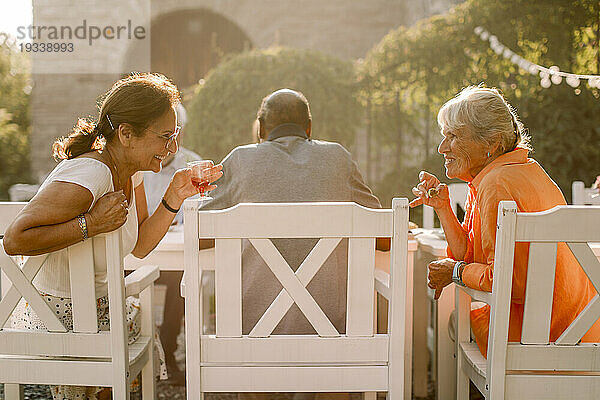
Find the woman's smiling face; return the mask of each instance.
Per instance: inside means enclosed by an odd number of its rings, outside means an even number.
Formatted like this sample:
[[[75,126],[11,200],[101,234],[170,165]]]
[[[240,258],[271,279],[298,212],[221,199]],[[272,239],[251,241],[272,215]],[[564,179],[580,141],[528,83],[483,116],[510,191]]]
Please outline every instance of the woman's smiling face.
[[[438,152],[443,155],[445,160],[444,164],[448,178],[457,178],[469,182],[489,163],[490,159],[487,146],[480,142],[475,140],[469,130],[465,127],[458,129],[452,130],[446,127],[442,127],[441,132],[443,138],[438,148]]]

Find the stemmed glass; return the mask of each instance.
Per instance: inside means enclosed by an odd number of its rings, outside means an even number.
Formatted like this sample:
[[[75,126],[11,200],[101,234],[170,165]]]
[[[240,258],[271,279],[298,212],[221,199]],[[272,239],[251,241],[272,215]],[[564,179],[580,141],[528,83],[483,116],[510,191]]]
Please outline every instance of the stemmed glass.
[[[191,169],[192,179],[192,184],[197,188],[200,195],[199,199],[205,201],[212,200],[212,197],[206,195],[208,191],[207,189],[210,184],[211,173],[211,169],[214,165],[213,160],[198,160],[196,161],[191,161],[187,163],[187,167]]]

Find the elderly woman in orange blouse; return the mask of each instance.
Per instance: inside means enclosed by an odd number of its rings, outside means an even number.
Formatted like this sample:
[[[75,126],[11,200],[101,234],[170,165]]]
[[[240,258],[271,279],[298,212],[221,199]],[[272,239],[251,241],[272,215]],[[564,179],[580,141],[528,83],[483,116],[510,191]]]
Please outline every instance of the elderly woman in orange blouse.
[[[412,191],[417,198],[410,203],[411,208],[423,204],[431,206],[435,209],[445,233],[448,244],[447,252],[449,257],[429,264],[429,287],[435,290],[435,299],[439,298],[444,287],[453,282],[479,290],[491,292],[494,268],[494,252],[498,202],[505,200],[514,200],[520,212],[538,212],[566,203],[560,189],[535,160],[527,157],[531,148],[528,137],[514,110],[496,89],[478,86],[466,88],[441,107],[437,116],[443,138],[437,151],[444,156],[447,177],[460,179],[468,183],[469,190],[464,221],[460,224],[450,205],[448,188],[433,175],[423,171],[419,175],[420,182]],[[556,340],[588,303],[596,293],[592,285],[565,244],[558,246],[556,275],[550,334],[550,341]],[[519,342],[521,337],[529,245],[525,243],[517,243],[515,253],[508,341]],[[471,311],[471,327],[480,351],[486,357],[490,314],[489,305]],[[600,337],[600,324],[598,320],[584,337],[583,341],[597,341]]]

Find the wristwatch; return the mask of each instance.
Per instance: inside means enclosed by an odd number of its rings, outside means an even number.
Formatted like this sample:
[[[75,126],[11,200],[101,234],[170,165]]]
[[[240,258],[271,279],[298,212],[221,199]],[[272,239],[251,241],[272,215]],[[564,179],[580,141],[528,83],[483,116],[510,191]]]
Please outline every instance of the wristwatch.
[[[463,283],[462,278],[461,267],[464,267],[467,263],[464,261],[457,261],[455,264],[453,269],[452,280],[454,283],[464,287],[465,286],[467,286]]]

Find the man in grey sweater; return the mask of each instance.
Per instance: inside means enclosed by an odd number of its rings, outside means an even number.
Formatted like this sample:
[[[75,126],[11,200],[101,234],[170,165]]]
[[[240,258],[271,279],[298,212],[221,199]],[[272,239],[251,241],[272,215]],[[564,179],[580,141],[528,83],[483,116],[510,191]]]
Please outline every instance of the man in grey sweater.
[[[302,93],[288,89],[281,89],[264,98],[258,113],[260,143],[237,147],[222,161],[224,174],[211,194],[212,200],[204,205],[202,209],[224,209],[243,202],[279,202],[350,201],[372,208],[381,208],[380,203],[367,186],[349,152],[341,144],[311,139],[311,115],[308,102]],[[278,294],[282,287],[261,257],[248,241],[244,240],[242,247],[242,326],[244,334],[248,334]],[[328,258],[307,288],[339,332],[345,332],[346,287],[347,277],[347,240],[343,240]],[[319,239],[272,239],[274,244],[295,271]],[[316,332],[295,303],[276,328],[273,334],[308,334]]]

